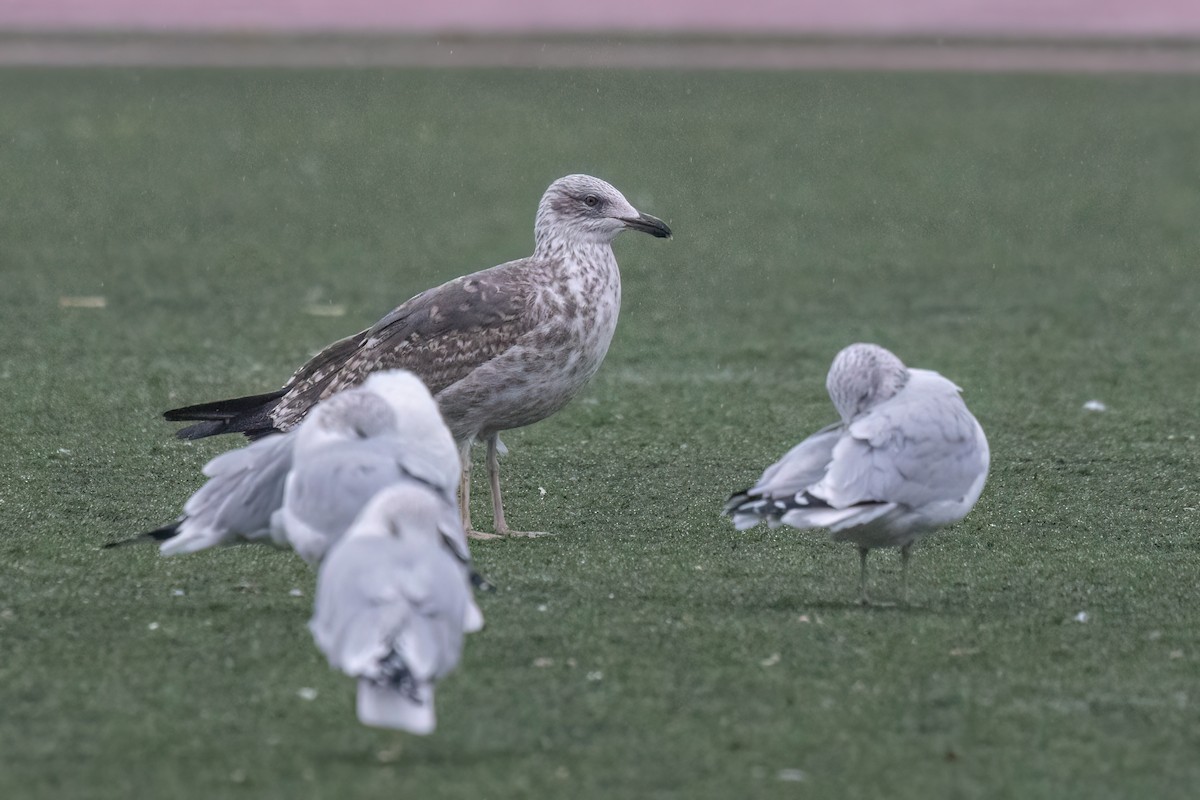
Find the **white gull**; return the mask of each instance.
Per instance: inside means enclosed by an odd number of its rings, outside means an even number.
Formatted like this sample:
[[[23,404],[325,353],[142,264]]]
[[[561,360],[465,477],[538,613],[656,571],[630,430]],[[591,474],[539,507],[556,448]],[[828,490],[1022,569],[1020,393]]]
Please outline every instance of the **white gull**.
[[[481,629],[484,621],[473,601],[468,570],[440,533],[444,498],[427,487],[411,483],[385,489],[374,498],[344,537],[331,548],[318,573],[314,613],[309,626],[317,645],[332,666],[358,679],[357,714],[363,724],[406,730],[418,734],[428,734],[435,728],[434,685],[458,666],[465,633]]]
[[[365,383],[321,401],[301,425],[288,433],[274,434],[212,459],[203,470],[209,480],[186,501],[183,514],[171,524],[118,544],[148,539],[159,541],[163,555],[183,554],[244,541],[259,542],[295,549],[308,563],[316,565],[379,490],[398,483],[417,482],[440,494],[445,502],[443,532],[467,558],[467,545],[453,500],[459,474],[458,451],[429,391],[417,377],[400,369],[373,373]]]
[[[765,520],[772,527],[782,524],[798,528],[827,528],[835,540],[857,544],[861,559],[860,584],[862,603],[868,603],[866,562],[870,548],[900,547],[903,569],[903,594],[907,596],[907,566],[912,545],[925,534],[965,518],[981,494],[989,469],[989,448],[983,430],[962,401],[959,387],[934,371],[907,368],[894,354],[875,344],[853,344],[838,353],[827,376],[827,390],[843,421],[811,435],[767,469],[753,487],[733,495],[723,509],[740,531]]]

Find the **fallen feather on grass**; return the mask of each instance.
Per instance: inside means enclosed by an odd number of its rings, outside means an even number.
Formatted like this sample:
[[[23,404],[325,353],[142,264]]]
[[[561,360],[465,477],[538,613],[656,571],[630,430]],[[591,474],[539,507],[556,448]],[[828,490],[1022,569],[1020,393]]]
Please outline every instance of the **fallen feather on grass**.
[[[107,303],[105,296],[59,296],[58,303],[60,308],[75,308],[98,309],[106,308]]]

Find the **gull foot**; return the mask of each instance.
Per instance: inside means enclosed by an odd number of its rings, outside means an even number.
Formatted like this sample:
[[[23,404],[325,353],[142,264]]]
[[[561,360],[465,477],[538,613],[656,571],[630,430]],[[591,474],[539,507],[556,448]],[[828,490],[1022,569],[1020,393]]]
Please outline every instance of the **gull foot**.
[[[471,529],[466,532],[469,539],[486,540],[501,538],[496,534],[479,531]]]
[[[549,532],[527,532],[505,529],[498,532],[499,535],[504,537],[521,538],[535,538],[555,535]]]

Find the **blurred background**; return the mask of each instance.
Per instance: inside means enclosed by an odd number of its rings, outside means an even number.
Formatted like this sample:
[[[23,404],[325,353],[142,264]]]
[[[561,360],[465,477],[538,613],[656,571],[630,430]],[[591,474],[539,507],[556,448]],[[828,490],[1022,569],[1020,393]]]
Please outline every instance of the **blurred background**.
[[[192,2],[181,0],[0,0],[0,63],[62,63],[263,65],[297,63],[359,65],[664,66],[967,69],[1031,71],[1040,69],[1169,71],[1196,70],[1196,58],[1165,45],[1200,38],[1200,4],[1189,0],[973,0],[850,0],[834,3],[811,0],[747,0],[740,3],[620,0],[598,3],[563,3],[550,0],[466,0],[454,3],[392,2],[385,0],[279,0]],[[947,40],[1040,43],[1031,56],[978,48],[967,54],[947,48]],[[627,50],[616,52],[563,48],[564,41],[599,35],[626,35]],[[1140,40],[1139,53],[1100,60],[1080,43],[1109,44]],[[891,44],[890,49],[830,50],[829,42],[865,39]],[[760,45],[790,39],[792,47],[713,48],[713,42],[733,39]],[[390,44],[328,41],[355,34],[392,40]],[[510,40],[537,37],[556,46],[534,49]],[[283,44],[298,37],[308,40],[303,57]],[[480,46],[477,38],[510,39],[508,47]],[[1048,56],[1044,44],[1066,40],[1074,47],[1054,47]],[[663,37],[673,39],[672,46],[644,47]],[[178,36],[174,47],[164,46],[163,36]]]
[[[1200,33],[1200,4],[1184,0],[914,0],[898,4],[889,0],[846,0],[837,4],[815,0],[747,0],[738,3],[714,2],[612,0],[602,3],[564,3],[553,0],[465,0],[453,3],[395,2],[388,0],[278,0],[190,2],[186,0],[6,0],[0,4],[0,22],[7,27],[53,29],[285,31],[382,31],[449,33],[624,31],[906,35],[1005,35],[1121,37],[1125,36],[1180,37]]]

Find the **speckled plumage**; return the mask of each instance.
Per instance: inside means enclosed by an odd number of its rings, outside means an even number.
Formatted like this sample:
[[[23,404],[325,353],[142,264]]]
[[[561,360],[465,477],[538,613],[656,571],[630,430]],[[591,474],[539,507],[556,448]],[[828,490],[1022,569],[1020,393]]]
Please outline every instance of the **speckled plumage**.
[[[171,411],[167,418],[204,420],[179,434],[189,438],[239,430],[254,435],[294,427],[318,401],[358,383],[377,370],[403,368],[418,374],[435,396],[448,426],[465,453],[475,440],[488,440],[490,471],[498,432],[532,424],[558,411],[578,393],[599,368],[615,332],[621,297],[620,275],[610,242],[628,228],[667,238],[671,232],[662,221],[639,213],[614,187],[592,176],[570,175],[553,182],[540,201],[535,224],[535,250],[532,256],[461,277],[414,296],[365,331],[335,342],[298,370],[279,393]],[[498,499],[498,482],[492,481],[497,527],[506,529]]]

